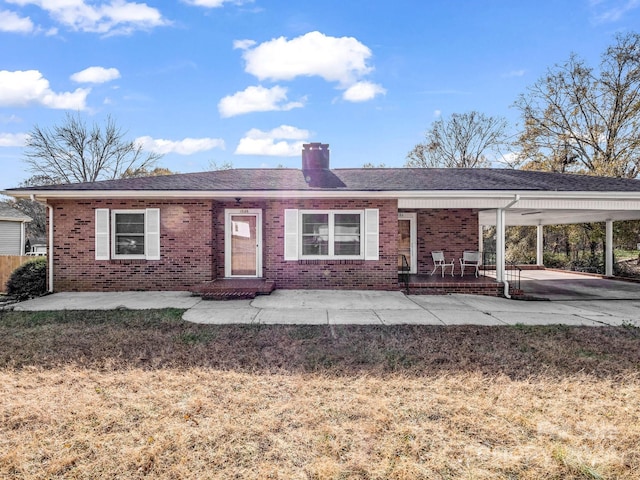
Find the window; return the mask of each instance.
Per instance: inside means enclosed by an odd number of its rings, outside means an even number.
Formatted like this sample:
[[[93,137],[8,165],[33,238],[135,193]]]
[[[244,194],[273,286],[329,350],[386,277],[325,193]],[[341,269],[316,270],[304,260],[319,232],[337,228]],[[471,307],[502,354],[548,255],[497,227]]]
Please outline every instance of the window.
[[[302,256],[317,255],[329,255],[329,214],[307,213],[302,213]]]
[[[320,257],[325,258],[329,257],[344,258],[362,258],[363,254],[362,230],[363,220],[363,211],[302,211],[300,220],[301,226],[301,251],[302,257]]]
[[[145,212],[125,212],[113,211],[114,244],[113,247],[114,257],[123,256],[144,256],[145,252]]]
[[[96,209],[95,242],[95,260],[124,259],[160,260],[160,210],[155,208],[141,210],[122,210]]]
[[[284,239],[283,252],[285,261],[296,261],[302,259],[362,259],[370,261],[376,261],[380,260],[379,223],[379,210],[374,208],[361,210],[332,210],[316,211],[292,209],[284,209]]]

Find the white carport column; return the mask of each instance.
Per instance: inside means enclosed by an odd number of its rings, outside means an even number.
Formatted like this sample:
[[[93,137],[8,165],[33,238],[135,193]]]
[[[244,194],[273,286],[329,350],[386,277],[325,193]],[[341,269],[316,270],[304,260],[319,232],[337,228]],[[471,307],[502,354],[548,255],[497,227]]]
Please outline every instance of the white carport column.
[[[543,254],[544,248],[543,225],[539,224],[537,227],[536,255],[536,262],[538,266],[544,266],[544,259]]]
[[[613,220],[606,220],[606,227],[605,250],[605,276],[613,276]]]
[[[505,213],[504,209],[497,209],[496,212],[496,278],[497,282],[504,282],[505,274]]]
[[[483,238],[484,226],[481,224],[479,224],[478,244],[478,250],[479,252],[483,252]]]

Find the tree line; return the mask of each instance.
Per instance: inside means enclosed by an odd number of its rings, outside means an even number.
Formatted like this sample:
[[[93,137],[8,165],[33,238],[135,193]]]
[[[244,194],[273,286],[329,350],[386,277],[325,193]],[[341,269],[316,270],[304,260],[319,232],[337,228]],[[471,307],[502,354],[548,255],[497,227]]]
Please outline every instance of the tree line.
[[[552,67],[515,100],[514,106],[520,113],[523,126],[514,139],[507,136],[507,123],[504,118],[488,116],[474,111],[436,120],[426,132],[424,141],[416,145],[407,155],[406,167],[427,167],[468,168],[487,167],[497,159],[508,167],[551,172],[573,173],[622,178],[637,178],[640,173],[640,34],[632,32],[616,35],[614,44],[605,49],[596,68],[575,54],[571,54],[566,62]],[[604,228],[603,224],[579,224],[547,227],[545,237],[546,250],[545,265],[603,271]],[[529,263],[535,259],[535,232],[529,227],[510,227],[507,232],[508,256],[511,261]],[[640,221],[616,222],[614,235],[619,246],[634,250],[640,241]]]

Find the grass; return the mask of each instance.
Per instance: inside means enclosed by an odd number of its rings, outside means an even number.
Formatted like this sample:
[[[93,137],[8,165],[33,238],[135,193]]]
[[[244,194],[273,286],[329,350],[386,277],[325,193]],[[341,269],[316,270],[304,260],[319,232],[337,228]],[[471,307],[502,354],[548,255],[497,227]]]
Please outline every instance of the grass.
[[[0,313],[0,478],[162,478],[387,479],[640,479],[640,333],[637,328],[542,326],[538,327],[412,326],[209,326],[184,323],[178,310],[145,311]]]

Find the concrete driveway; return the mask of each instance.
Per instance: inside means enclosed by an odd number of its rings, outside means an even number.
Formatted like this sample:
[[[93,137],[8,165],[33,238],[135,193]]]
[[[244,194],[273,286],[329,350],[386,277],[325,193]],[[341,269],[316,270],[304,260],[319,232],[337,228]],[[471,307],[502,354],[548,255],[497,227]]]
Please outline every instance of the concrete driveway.
[[[334,325],[342,324],[381,325],[415,324],[420,325],[513,325],[517,324],[534,325],[562,324],[566,325],[603,326],[628,324],[640,326],[640,300],[577,301],[531,302],[470,295],[446,295],[438,296],[406,295],[401,292],[310,290],[276,290],[270,295],[250,300],[204,301],[185,292],[63,293],[59,293],[20,303],[13,307],[18,311],[137,309],[174,308],[185,309],[183,320],[206,324],[267,324]]]
[[[640,283],[609,279],[576,273],[553,270],[522,270],[521,275],[521,287],[525,294],[554,301],[617,300],[640,300]]]

